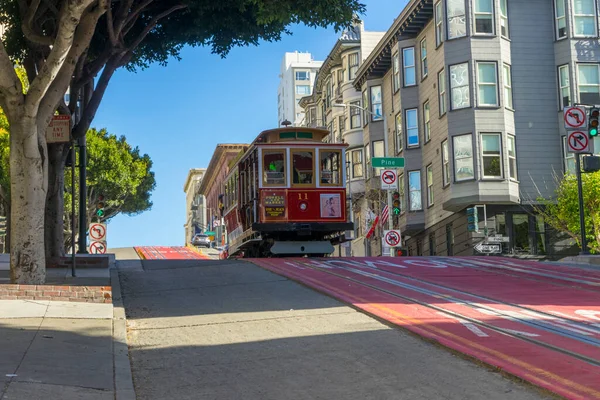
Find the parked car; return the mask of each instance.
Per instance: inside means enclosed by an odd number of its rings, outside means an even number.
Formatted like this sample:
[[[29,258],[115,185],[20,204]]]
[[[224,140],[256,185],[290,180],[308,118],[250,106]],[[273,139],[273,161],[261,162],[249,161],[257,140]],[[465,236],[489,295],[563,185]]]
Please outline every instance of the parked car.
[[[195,246],[201,246],[209,248],[210,246],[210,242],[211,242],[208,235],[201,234],[197,234],[193,237],[192,241],[192,245]]]

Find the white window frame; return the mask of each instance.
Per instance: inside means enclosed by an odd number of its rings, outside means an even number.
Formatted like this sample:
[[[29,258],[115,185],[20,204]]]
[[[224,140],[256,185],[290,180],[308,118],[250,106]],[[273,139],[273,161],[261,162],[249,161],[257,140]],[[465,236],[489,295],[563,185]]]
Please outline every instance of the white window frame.
[[[416,73],[415,52],[415,48],[413,47],[402,48],[403,75],[403,83],[405,87],[409,87],[417,85],[416,78]],[[411,83],[407,81],[407,71],[413,71],[413,77],[414,81]],[[408,52],[412,52],[412,56],[407,56]]]
[[[457,182],[470,181],[475,179],[474,161],[473,146],[473,135],[471,133],[467,134],[453,136],[453,144],[452,148],[454,168],[454,181]],[[460,158],[457,157],[457,146],[456,141],[463,138],[468,138],[469,146],[467,154],[460,154]],[[470,175],[462,178],[458,178],[458,174],[461,164],[469,168],[466,169],[470,169]],[[457,162],[462,160],[466,160],[468,163]]]
[[[310,95],[310,85],[296,85],[296,94],[301,95]],[[300,93],[299,90],[300,87],[305,87],[307,88],[307,92],[305,93]]]
[[[383,118],[383,107],[382,103],[383,99],[382,86],[380,85],[370,86],[369,92],[370,96],[370,100],[371,122],[381,121]],[[374,98],[374,91],[379,93],[378,99],[376,95]],[[375,112],[378,105],[380,113]]]
[[[507,151],[508,171],[509,179],[517,181],[518,179],[517,165],[516,150],[516,136],[508,134],[507,137],[507,146],[506,144]]]
[[[384,157],[385,155],[385,144],[384,140],[377,140],[372,142],[373,150],[372,155],[373,153],[373,157]],[[381,171],[385,168],[378,167],[374,167],[374,175],[372,175],[377,177],[381,175]],[[380,149],[377,148],[380,147]]]
[[[483,0],[491,2],[491,12],[477,11],[477,5],[478,0],[474,0],[473,5],[473,27],[475,35],[486,35],[490,36],[495,34],[495,4],[494,0]],[[480,18],[484,16],[486,20],[491,20],[491,32],[479,32],[477,29],[477,25],[478,15]]]
[[[423,210],[422,191],[421,170],[413,170],[408,172],[409,197],[408,201],[409,203],[409,211],[418,211]],[[419,189],[413,189],[410,184],[411,182],[411,175],[418,174]],[[419,204],[413,203],[413,197],[416,199],[416,196],[412,195],[418,193]]]
[[[592,2],[594,10],[593,14],[576,14],[575,6],[574,2],[578,0],[574,0],[573,5],[573,30],[574,36],[579,38],[584,37],[596,37],[598,32],[597,15],[596,0],[587,0]],[[594,25],[594,32],[591,34],[577,33],[578,26],[577,21],[578,18],[592,18]]]
[[[481,144],[480,149],[481,171],[483,179],[502,179],[504,175],[503,172],[503,150],[502,135],[499,133],[490,133],[486,132],[480,134],[480,142]],[[491,136],[497,137],[499,147],[498,154],[485,154],[484,149],[484,137]],[[500,163],[499,167],[500,175],[486,175],[484,158],[488,158],[495,157],[497,158],[499,163]]]
[[[361,123],[361,117],[362,111],[360,105],[360,100],[357,101],[353,101],[349,103],[351,105],[347,108],[349,108],[350,120],[350,129],[355,129],[360,128],[362,127]],[[354,117],[358,117],[358,123],[356,124],[353,123],[354,119]]]
[[[438,1],[435,5],[435,29],[436,43],[436,47],[439,47],[444,41],[444,17],[443,12],[444,7],[442,1]]]
[[[363,157],[363,151],[362,147],[357,149],[353,149],[352,152],[353,155],[351,160],[352,162],[352,179],[360,179],[364,178],[365,175]],[[360,166],[360,174],[356,174],[356,170],[355,170],[357,166]],[[357,160],[354,159],[354,154],[357,154]]]
[[[429,100],[428,100],[423,103],[423,111],[424,133],[424,142],[427,143],[431,140],[431,127],[430,108],[430,104]]]
[[[427,49],[427,42],[426,38],[423,38],[420,43],[421,68],[421,74],[422,78],[420,79],[425,79],[428,75],[428,70]]]
[[[447,29],[446,36],[448,40],[457,39],[457,38],[466,37],[467,33],[467,24],[466,11],[465,0],[452,0],[453,2],[460,3],[459,8],[455,10],[451,10],[449,6],[449,0],[446,0],[446,23]],[[460,31],[453,33],[452,30],[454,27],[458,27]],[[453,20],[455,22],[453,25]]]
[[[395,120],[396,130],[396,153],[399,153],[403,151],[404,145],[403,127],[402,124],[402,111],[401,111],[396,114]]]
[[[372,176],[371,164],[371,160],[370,143],[364,146],[364,154],[365,174],[365,178],[368,179]]]
[[[370,108],[369,98],[368,93],[366,88],[362,93],[362,101],[363,105],[362,109],[363,127],[367,125],[369,121],[368,114],[369,114],[367,110],[371,109]]]
[[[442,179],[443,187],[447,187],[451,182],[450,168],[449,151],[448,140],[446,139],[441,143],[442,161]]]
[[[354,80],[356,76],[356,72],[358,71],[359,63],[359,54],[360,53],[356,52],[348,55],[348,63],[349,81],[350,81]],[[356,63],[354,64],[353,62],[355,58]]]
[[[434,205],[434,193],[433,172],[433,166],[434,165],[430,164],[426,167],[426,177],[427,199],[427,207],[430,207]]]
[[[503,73],[504,99],[504,104],[506,108],[513,110],[514,108],[513,102],[512,79],[512,70],[510,64],[503,64]]]
[[[590,64],[582,63],[577,65],[577,80],[578,98],[580,102],[582,102],[581,95],[582,91],[581,90],[582,87],[595,87],[597,92],[600,97],[600,64]],[[597,84],[582,84],[581,73],[581,67],[596,67],[597,70],[598,82]],[[591,93],[593,92],[588,92]]]
[[[419,147],[420,143],[419,136],[419,129],[418,108],[411,108],[405,110],[404,121],[405,119],[406,142],[406,148],[415,148]],[[408,125],[409,121],[408,114],[414,112],[415,114],[414,118],[415,124],[413,127]],[[415,132],[416,130],[416,134],[417,144],[410,144],[411,132]]]
[[[570,106],[572,103],[571,98],[572,100],[570,81],[571,77],[570,76],[570,68],[569,64],[565,64],[558,67],[559,95],[559,100],[560,108],[562,109],[567,106]],[[569,99],[568,104],[565,104],[564,100],[565,96],[564,95],[565,89]],[[563,70],[566,70],[566,73],[564,75],[566,78],[566,82],[563,81]]]
[[[451,110],[457,110],[471,107],[470,88],[470,84],[469,67],[468,62],[460,63],[449,66],[450,74],[450,93],[451,97],[450,102]],[[452,79],[453,75],[453,69],[457,68],[460,67],[466,67],[466,77],[467,81],[459,86],[458,85],[454,86],[454,79]],[[466,87],[467,89],[467,96],[468,102],[459,106],[455,106],[454,96],[458,93],[464,93],[462,89]]]
[[[400,59],[399,52],[396,52],[393,56],[393,89],[394,93],[400,89]]]
[[[479,107],[498,107],[499,96],[498,95],[498,79],[497,62],[477,62],[477,102]],[[495,81],[494,83],[486,82],[483,83],[479,81],[481,76],[480,71],[480,66],[487,66],[490,65],[494,67]],[[483,103],[480,88],[483,86],[493,86],[495,89],[495,96],[496,100],[495,103]]]
[[[445,69],[442,69],[438,74],[438,99],[439,117],[443,116],[447,111],[447,102],[446,97],[447,91],[446,84]]]
[[[508,16],[508,9],[507,0],[500,0],[499,12],[500,16],[500,30],[501,36],[507,39],[509,39],[510,38],[510,34]]]
[[[555,24],[555,28],[556,40],[560,40],[564,39],[568,37],[568,33],[566,13],[566,0],[554,0]],[[560,1],[563,7],[562,14],[563,15],[559,15],[558,5]],[[563,31],[563,35],[561,37],[560,31],[562,27]],[[561,27],[561,22],[565,25]]]
[[[310,81],[310,71],[296,71],[295,74],[295,80],[298,81]],[[299,72],[300,73],[306,74],[306,79],[299,79],[298,76]]]

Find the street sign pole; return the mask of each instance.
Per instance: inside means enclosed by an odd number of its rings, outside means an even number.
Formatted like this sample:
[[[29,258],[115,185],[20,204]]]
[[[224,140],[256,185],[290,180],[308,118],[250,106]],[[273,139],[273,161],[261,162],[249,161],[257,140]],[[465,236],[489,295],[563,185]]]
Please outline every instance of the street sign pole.
[[[392,190],[387,189],[387,193],[388,215],[388,230],[393,230],[393,220],[392,211],[393,209]],[[394,247],[390,247],[390,254],[388,254],[392,257],[395,256],[395,249]]]
[[[581,244],[581,255],[588,255],[590,254],[588,250],[587,243],[585,224],[584,207],[582,186],[581,167],[581,154],[576,152],[576,171],[578,190],[579,212],[580,222]]]

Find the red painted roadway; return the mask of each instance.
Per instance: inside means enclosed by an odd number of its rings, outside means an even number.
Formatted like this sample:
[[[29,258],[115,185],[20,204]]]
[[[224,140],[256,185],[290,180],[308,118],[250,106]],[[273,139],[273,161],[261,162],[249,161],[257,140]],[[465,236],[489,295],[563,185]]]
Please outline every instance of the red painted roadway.
[[[141,258],[151,260],[165,260],[163,259],[172,260],[195,259],[209,259],[208,256],[187,247],[176,247],[154,246],[146,246],[144,247],[135,247],[136,252],[140,255]]]
[[[256,259],[251,262],[274,272],[298,281],[411,331],[438,342],[570,399],[600,399],[600,272],[496,257],[455,257],[401,258],[380,257],[376,258],[272,259]]]

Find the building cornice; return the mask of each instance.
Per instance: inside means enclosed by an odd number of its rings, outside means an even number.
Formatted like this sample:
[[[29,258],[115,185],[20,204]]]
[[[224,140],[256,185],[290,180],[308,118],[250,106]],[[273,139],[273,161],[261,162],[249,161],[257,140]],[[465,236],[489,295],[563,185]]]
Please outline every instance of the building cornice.
[[[392,48],[396,45],[398,41],[416,37],[433,16],[433,0],[410,0],[399,16],[394,21],[392,25],[371,53],[358,69],[356,77],[353,83],[356,89],[360,91],[364,83],[370,78],[383,76],[387,70],[391,67]]]
[[[198,189],[198,194],[207,195],[208,190],[214,182],[222,166],[225,161],[225,157],[229,154],[235,155],[241,151],[245,150],[249,145],[247,144],[218,144],[212,156],[204,176]]]

